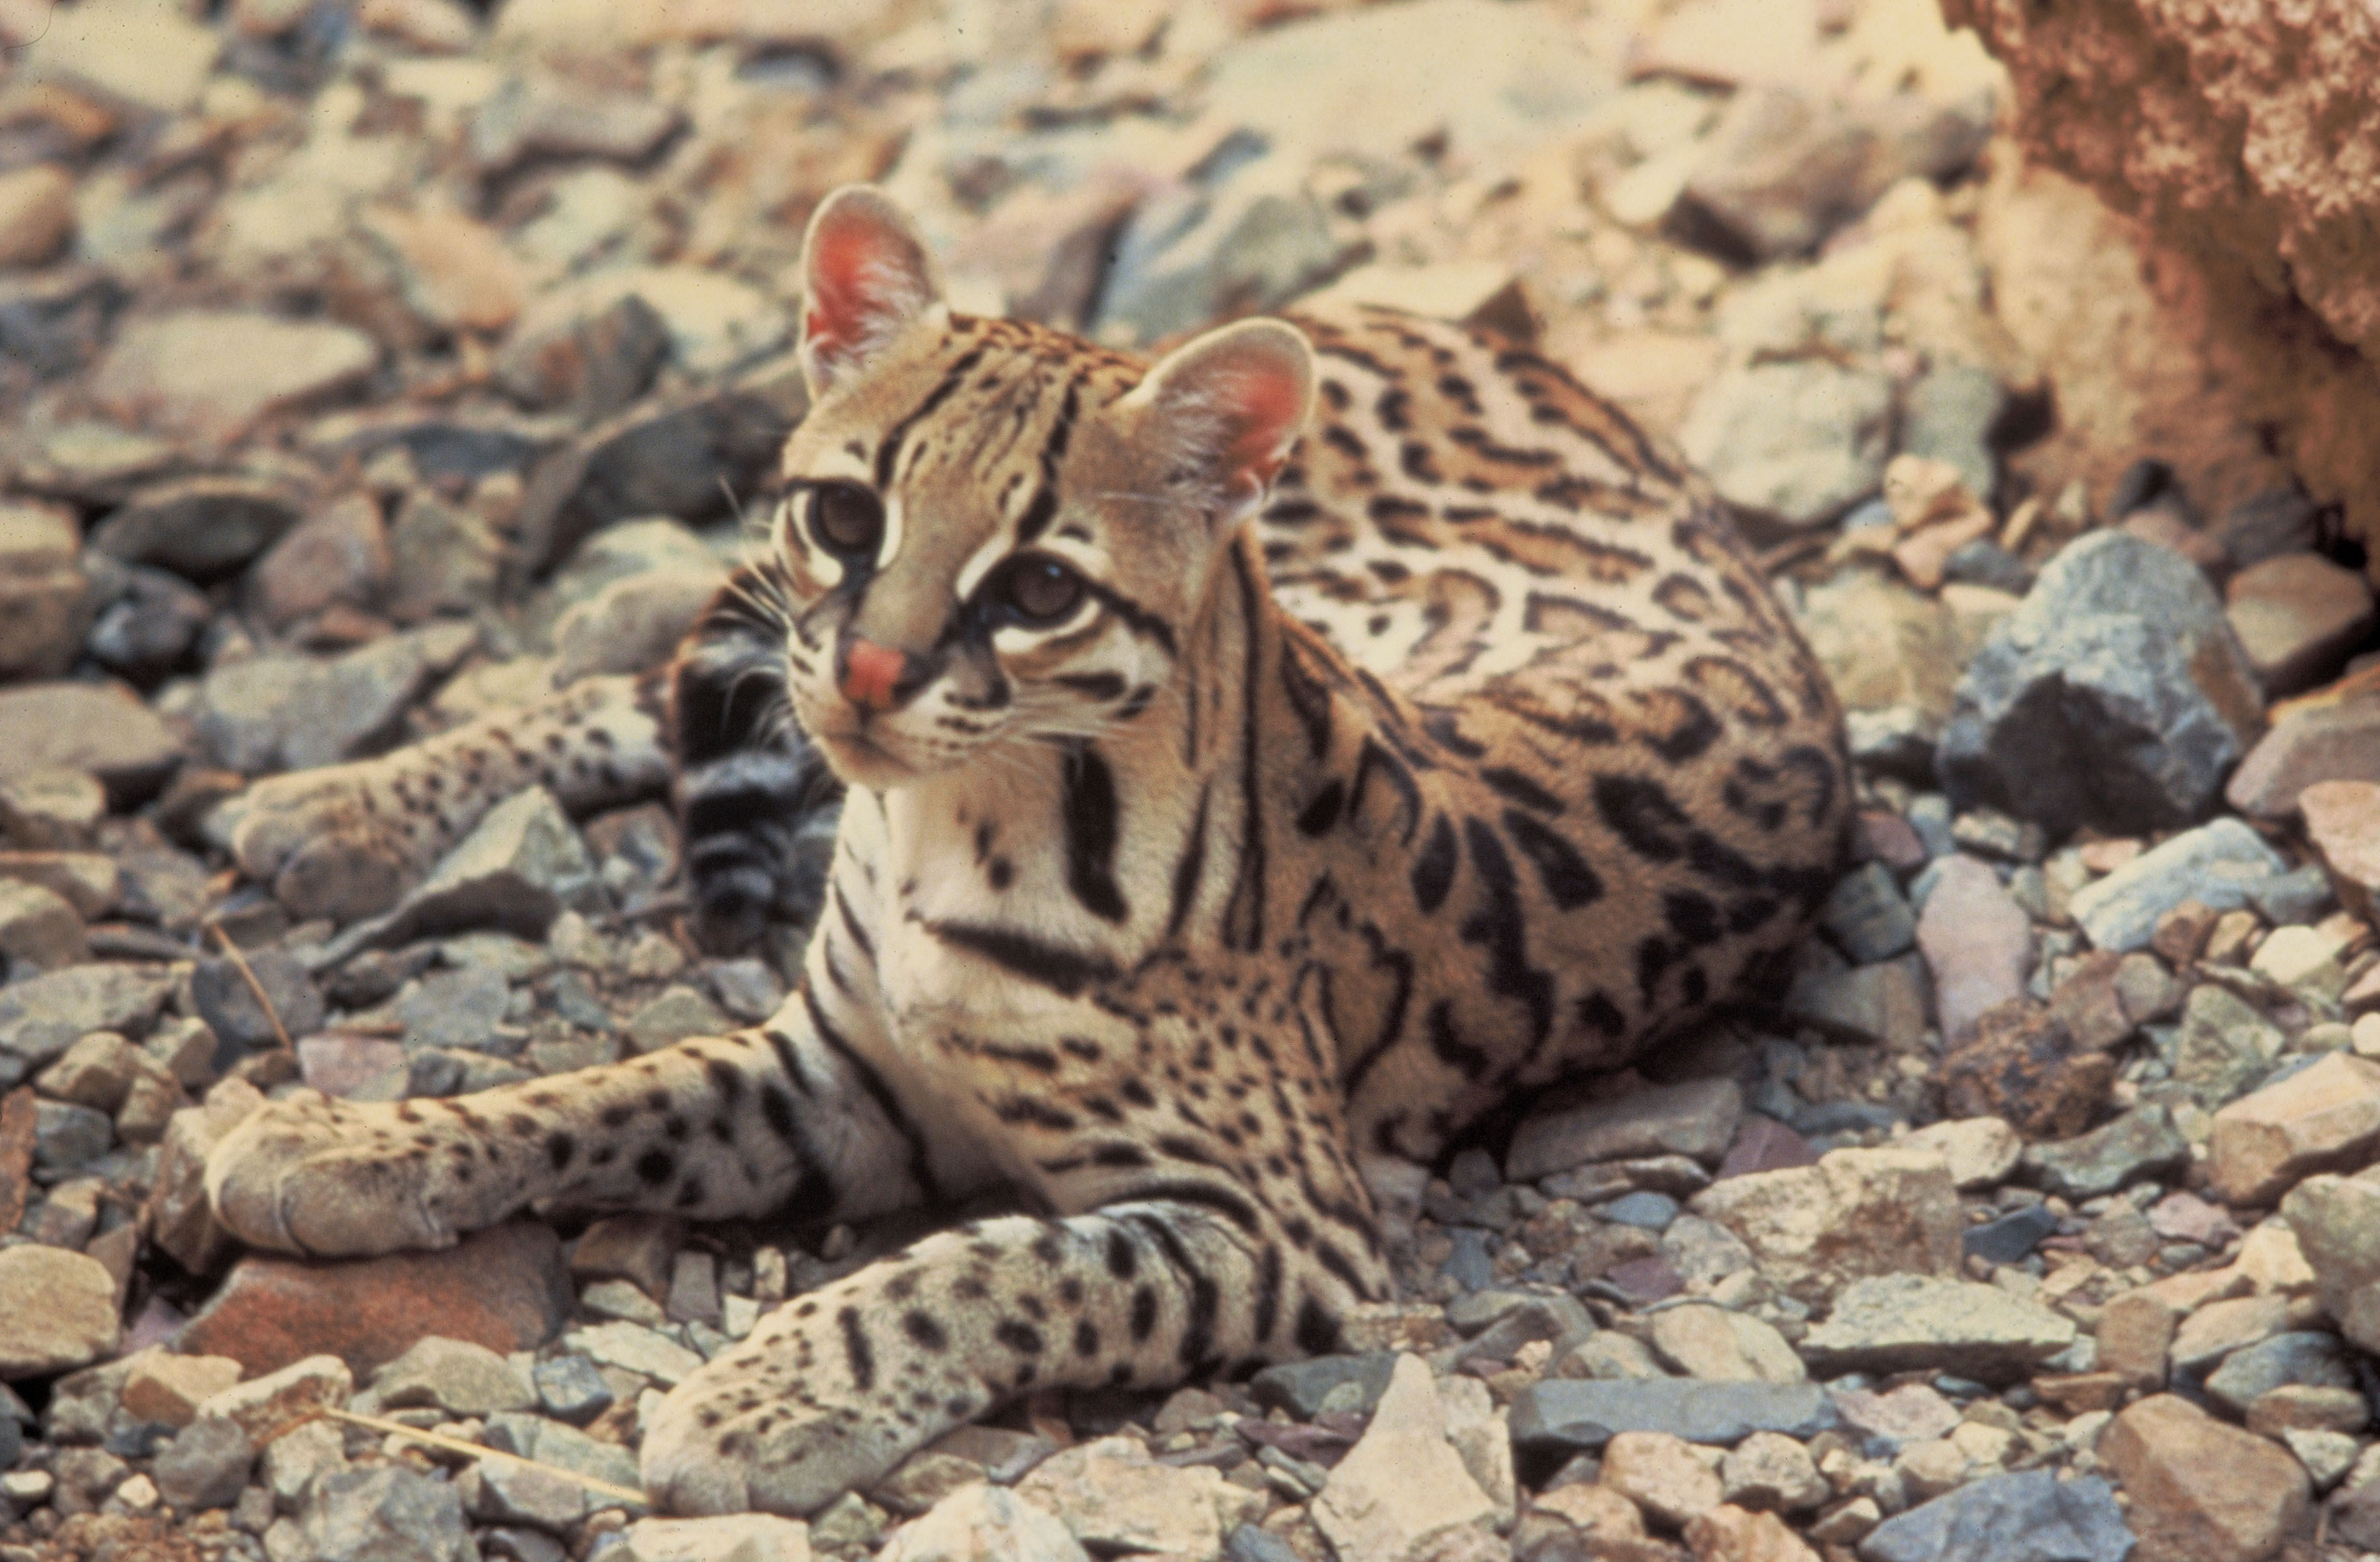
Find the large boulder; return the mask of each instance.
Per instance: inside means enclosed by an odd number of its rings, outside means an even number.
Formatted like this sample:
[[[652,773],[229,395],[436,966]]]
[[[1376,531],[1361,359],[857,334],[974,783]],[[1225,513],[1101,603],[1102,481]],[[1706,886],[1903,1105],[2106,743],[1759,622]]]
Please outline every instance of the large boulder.
[[[2217,598],[2202,573],[2179,554],[2118,531],[2090,534],[2066,548],[2044,571],[2020,607],[1993,631],[1959,684],[1937,756],[1942,781],[1959,808],[1995,807],[2061,836],[2085,824],[2116,833],[2136,833],[2192,824],[2215,809],[2227,775],[2262,730],[2262,707],[2256,681]]]

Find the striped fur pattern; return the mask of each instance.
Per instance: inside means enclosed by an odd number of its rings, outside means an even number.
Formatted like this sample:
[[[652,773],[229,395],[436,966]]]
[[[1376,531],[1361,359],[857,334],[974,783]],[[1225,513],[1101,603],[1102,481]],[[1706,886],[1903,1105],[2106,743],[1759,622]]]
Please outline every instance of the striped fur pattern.
[[[847,1222],[1008,1181],[1044,1213],[961,1226],[787,1304],[670,1395],[643,1445],[647,1483],[675,1509],[808,1511],[1023,1388],[1160,1385],[1332,1348],[1348,1307],[1390,1294],[1379,1190],[1414,1190],[1413,1166],[1528,1086],[1624,1060],[1779,964],[1829,885],[1850,803],[1831,696],[1701,482],[1549,362],[1451,327],[1384,312],[1226,328],[1151,367],[1034,325],[952,315],[898,213],[863,190],[832,201],[812,226],[808,333],[816,402],[786,449],[787,494],[768,547],[683,657],[676,695],[693,856],[735,838],[749,902],[771,893],[752,829],[813,753],[847,785],[824,903],[797,992],[769,1023],[615,1066],[451,1102],[277,1104],[229,1136],[209,1165],[215,1207],[249,1241],[313,1253],[435,1245],[535,1202]],[[804,742],[726,692],[772,658]],[[736,754],[774,744],[773,782],[736,787]]]

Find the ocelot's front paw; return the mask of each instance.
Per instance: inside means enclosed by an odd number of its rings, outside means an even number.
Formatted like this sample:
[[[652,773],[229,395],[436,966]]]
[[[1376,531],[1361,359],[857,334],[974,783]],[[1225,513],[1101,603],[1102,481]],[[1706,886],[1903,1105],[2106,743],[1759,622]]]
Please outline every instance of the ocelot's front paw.
[[[458,1229],[443,1192],[453,1178],[430,1149],[404,1138],[385,1107],[348,1104],[306,1090],[255,1111],[216,1144],[208,1158],[204,1184],[213,1212],[225,1227],[252,1246],[322,1256],[368,1256],[399,1250],[442,1248],[455,1243]]]
[[[810,1321],[825,1325],[806,1341],[788,1307],[764,1320],[751,1338],[714,1359],[669,1393],[642,1440],[641,1472],[648,1492],[661,1510],[695,1516],[759,1510],[800,1517],[814,1512],[850,1489],[867,1487],[953,1422],[937,1404],[923,1410],[898,1397],[850,1383],[834,1320],[821,1313]]]
[[[271,885],[278,899],[298,916],[350,921],[386,909],[431,863],[444,841],[435,814],[416,809],[399,786],[401,761],[392,756],[275,776],[255,784],[238,800],[239,819],[232,833],[231,848],[244,873]]]

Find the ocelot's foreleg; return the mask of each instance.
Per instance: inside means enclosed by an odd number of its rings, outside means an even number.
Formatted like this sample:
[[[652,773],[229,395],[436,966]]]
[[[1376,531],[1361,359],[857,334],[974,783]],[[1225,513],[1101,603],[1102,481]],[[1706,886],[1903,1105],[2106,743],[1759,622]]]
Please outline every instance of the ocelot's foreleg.
[[[358,1255],[444,1245],[538,1202],[577,1209],[671,1211],[698,1220],[779,1214],[798,1221],[865,1220],[938,1193],[936,1167],[962,1158],[959,1146],[928,1147],[889,1090],[817,1023],[805,989],[767,1024],[723,1036],[692,1039],[634,1060],[455,1098],[353,1104],[305,1091],[260,1109],[221,1141],[209,1157],[205,1184],[218,1219],[250,1245],[315,1255]]]
[[[1386,1274],[1369,1260],[1359,1263],[1360,1293],[1262,1221],[1251,1231],[1214,1207],[1156,1198],[1060,1220],[1004,1217],[945,1232],[785,1305],[668,1395],[642,1446],[643,1479],[657,1502],[676,1512],[710,1514],[755,1508],[800,1515],[872,1481],[945,1431],[1035,1387],[1164,1386],[1241,1364],[1332,1348],[1341,1312],[1366,1294],[1386,1295]]]

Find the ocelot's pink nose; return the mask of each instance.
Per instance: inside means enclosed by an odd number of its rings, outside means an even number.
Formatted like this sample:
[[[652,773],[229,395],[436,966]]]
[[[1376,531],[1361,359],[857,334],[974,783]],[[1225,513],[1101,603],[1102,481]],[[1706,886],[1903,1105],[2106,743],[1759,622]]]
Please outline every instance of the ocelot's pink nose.
[[[888,710],[903,702],[914,689],[917,681],[912,657],[902,652],[882,647],[854,635],[843,646],[839,687],[844,697],[856,706],[868,711]]]

